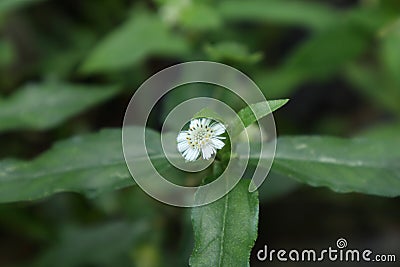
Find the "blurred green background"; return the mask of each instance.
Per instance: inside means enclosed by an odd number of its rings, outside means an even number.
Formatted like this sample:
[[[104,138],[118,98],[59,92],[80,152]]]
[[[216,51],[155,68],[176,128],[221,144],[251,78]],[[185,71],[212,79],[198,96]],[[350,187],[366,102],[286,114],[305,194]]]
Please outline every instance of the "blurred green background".
[[[210,60],[225,63],[240,69],[256,82],[268,99],[291,98],[289,104],[275,113],[278,135],[312,134],[351,137],[370,130],[378,136],[393,135],[400,137],[400,1],[396,0],[251,0],[247,1],[225,0],[161,0],[147,1],[111,0],[0,0],[0,158],[30,160],[48,149],[58,140],[108,127],[121,127],[125,109],[135,89],[146,79],[158,71],[173,64],[193,60]],[[187,266],[193,243],[189,209],[175,208],[160,204],[143,193],[139,188],[129,188],[88,198],[76,193],[60,193],[41,200],[0,205],[0,266]],[[336,194],[327,189],[306,187],[284,177],[270,176],[261,189],[259,236],[252,254],[251,266],[266,266],[255,259],[255,252],[266,244],[275,248],[317,248],[334,245],[338,237],[346,237],[352,246],[400,255],[400,200],[355,194]],[[183,99],[194,96],[181,90],[165,97],[148,125],[158,130],[167,111]],[[237,110],[241,106],[227,95],[219,96]],[[212,95],[213,91],[203,90],[202,95]],[[280,266],[300,266],[294,263]]]

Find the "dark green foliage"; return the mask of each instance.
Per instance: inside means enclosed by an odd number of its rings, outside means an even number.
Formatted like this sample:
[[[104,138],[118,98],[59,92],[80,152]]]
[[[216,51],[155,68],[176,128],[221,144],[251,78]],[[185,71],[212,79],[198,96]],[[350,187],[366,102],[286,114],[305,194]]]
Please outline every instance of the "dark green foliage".
[[[371,230],[380,228],[383,236],[395,236],[400,190],[400,5],[398,1],[319,1],[297,0],[190,0],[129,1],[125,0],[0,0],[0,150],[4,156],[0,161],[0,235],[0,266],[137,266],[141,267],[186,266],[190,260],[191,266],[245,266],[257,264],[252,249],[258,233],[260,238],[291,241],[286,248],[290,248],[300,234],[316,234],[310,240],[330,238],[335,225],[344,233],[362,229],[358,236],[372,244],[392,244],[390,240],[369,240]],[[123,158],[120,128],[129,99],[142,82],[158,71],[173,64],[192,60],[213,60],[234,66],[254,80],[269,101],[245,106],[242,100],[214,86],[186,85],[163,98],[155,107],[148,123],[148,151],[154,166],[179,184],[192,186],[202,180],[194,174],[178,171],[164,159],[159,131],[168,112],[179,103],[193,97],[213,97],[230,105],[239,118],[222,118],[208,107],[192,111],[195,117],[211,117],[225,123],[234,135],[217,157],[217,163],[203,172],[213,177],[222,172],[230,155],[228,149],[240,147],[242,128],[237,125],[255,126],[258,120],[274,111],[278,134],[276,156],[269,176],[257,192],[248,193],[249,180],[244,179],[226,196],[211,204],[191,210],[167,207],[150,198],[135,185]],[[299,212],[310,212],[313,216],[302,216],[304,224],[281,230],[279,221],[272,230],[267,223],[292,211],[282,211],[277,199],[300,205]],[[314,220],[315,210],[332,210],[314,203],[329,203],[342,213]],[[329,221],[328,231],[319,232],[306,226]],[[258,160],[252,156],[245,177],[250,177],[253,166]],[[141,131],[133,126],[129,133],[140,141]],[[358,212],[346,211],[354,207],[361,202]],[[256,127],[247,130],[257,134]],[[235,160],[242,157],[234,151]],[[145,156],[133,152],[132,157]],[[376,215],[369,209],[383,212]]]

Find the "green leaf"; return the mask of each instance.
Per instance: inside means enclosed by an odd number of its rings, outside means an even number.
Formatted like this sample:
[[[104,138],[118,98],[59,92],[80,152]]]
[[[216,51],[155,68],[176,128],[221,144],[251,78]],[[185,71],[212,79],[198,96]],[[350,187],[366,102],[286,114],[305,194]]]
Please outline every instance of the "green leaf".
[[[220,3],[217,7],[217,9],[225,19],[232,20],[244,20],[253,21],[270,22],[294,25],[298,26],[299,25],[318,30],[324,29],[336,23],[340,19],[339,12],[324,5],[302,1],[289,1],[271,0],[267,1],[263,0],[241,1],[236,1],[228,0]]]
[[[248,48],[242,44],[234,42],[223,42],[213,45],[205,45],[205,51],[210,59],[214,61],[223,62],[246,63],[253,64],[259,62],[262,58],[262,53],[258,52],[253,53],[249,52]]]
[[[286,137],[278,138],[277,149],[272,169],[273,171],[309,185],[319,187],[327,187],[334,191],[343,193],[354,192],[380,196],[393,197],[400,196],[400,137],[394,135],[390,138],[366,138],[344,139],[332,137],[310,136]],[[264,146],[265,152],[267,155],[269,146]]]
[[[254,123],[260,119],[270,114],[270,113],[275,111],[285,105],[289,100],[290,99],[281,99],[279,100],[270,100],[266,102],[260,102],[255,104],[251,104],[251,105],[239,111],[238,114],[244,125],[246,127]]]
[[[205,31],[218,29],[222,24],[221,18],[213,6],[208,3],[202,3],[202,1],[171,0],[158,0],[160,7],[159,12],[164,22],[168,23],[169,25],[174,27],[178,26],[189,32],[198,31]]]
[[[363,131],[359,134],[360,137],[367,138],[371,138],[383,140],[389,140],[397,137],[400,132],[400,123],[398,122],[396,123],[386,123],[375,125],[374,126]]]
[[[282,68],[276,70],[266,71],[261,71],[255,74],[254,77],[255,83],[259,86],[263,93],[268,99],[277,98],[289,97],[294,89],[296,89],[298,85],[305,81],[308,77],[299,69],[294,69],[288,70],[282,67]]]
[[[372,137],[368,137],[356,139],[345,139],[330,137],[283,137],[278,139],[277,150],[272,171],[310,185],[328,187],[337,192],[355,192],[383,196],[400,196],[400,168],[398,164],[400,157],[400,140],[394,131],[385,131],[385,134],[374,133]],[[97,133],[80,136],[58,143],[48,151],[29,162],[9,159],[0,161],[0,202],[9,202],[39,199],[60,192],[71,191],[93,196],[100,193],[130,186],[134,183],[128,171],[122,154],[121,139],[121,129],[108,129]],[[182,177],[182,173],[176,175],[174,168],[163,158],[158,133],[148,130],[148,151],[154,165],[166,175]],[[134,127],[131,134],[140,137],[141,130]],[[268,146],[264,146],[265,152],[268,156]],[[138,157],[145,156],[137,154],[132,156]]]
[[[195,238],[195,246],[190,259],[190,265],[194,267],[206,267],[213,266],[218,267],[245,266],[249,266],[249,256],[257,236],[258,214],[258,193],[248,193],[249,180],[242,179],[231,192],[222,198],[210,204],[192,209],[192,220]],[[205,196],[197,195],[200,198]]]
[[[4,67],[7,66],[12,63],[16,56],[16,52],[13,47],[11,42],[7,40],[1,39],[0,40],[0,67]]]
[[[58,237],[58,242],[45,252],[32,266],[36,267],[47,266],[72,267],[76,266],[124,266],[131,261],[130,257],[132,247],[137,247],[140,240],[144,240],[145,236],[149,234],[149,226],[142,221],[138,223],[116,222],[112,222],[101,225],[96,225],[89,227],[65,226],[58,231],[62,234]]]
[[[294,89],[306,81],[323,81],[342,70],[349,63],[353,61],[364,53],[373,39],[373,27],[368,25],[364,25],[352,17],[358,12],[353,12],[349,18],[321,32],[315,33],[302,43],[295,47],[284,61],[279,68],[256,73],[255,79],[266,97],[271,98],[276,98],[289,97]],[[369,21],[371,16],[368,16]]]
[[[187,7],[183,9],[181,13],[179,18],[181,26],[187,29],[192,30],[196,30],[200,31],[205,30],[211,30],[219,28],[221,25],[221,19],[215,10],[215,9],[210,6],[201,3],[195,2],[191,2]]]
[[[398,103],[398,99],[400,99],[400,92],[399,87],[394,84],[394,80],[389,79],[384,76],[388,73],[383,73],[379,70],[371,67],[360,64],[349,64],[345,69],[345,74],[348,80],[354,87],[357,90],[366,96],[371,100],[372,104],[380,104],[385,108],[400,115],[400,107]]]
[[[171,57],[185,54],[189,47],[183,38],[175,34],[161,21],[159,17],[144,12],[142,13],[136,13],[125,23],[111,33],[95,47],[83,64],[81,68],[82,72],[87,73],[113,71],[125,68],[135,64],[145,59],[149,56],[166,56]]]
[[[40,199],[59,192],[77,192],[85,194],[91,197],[101,193],[133,185],[134,181],[129,174],[122,152],[121,138],[122,134],[120,129],[107,129],[97,133],[79,136],[57,143],[54,147],[33,160],[28,162],[23,161],[9,160],[0,161],[0,202],[9,202]],[[171,167],[162,155],[159,134],[147,129],[147,150],[155,168],[160,169],[164,173],[171,172]],[[129,129],[131,135],[140,137],[142,133],[142,128],[133,127]],[[130,157],[145,157],[137,152]]]
[[[92,48],[97,40],[95,31],[84,28],[70,26],[65,28],[63,32],[64,35],[62,43],[58,42],[46,42],[40,45],[40,53],[46,53],[46,57],[42,57],[38,63],[35,70],[39,72],[44,76],[53,77],[57,77],[60,79],[66,79],[71,76],[71,73],[75,73],[77,65],[90,53]]]
[[[347,63],[355,59],[363,53],[367,47],[371,37],[358,29],[349,23],[341,23],[335,27],[320,33],[316,34],[298,46],[287,59],[282,67],[282,71],[287,71],[290,73],[298,73],[297,75],[302,74],[303,78],[306,77],[314,79],[319,78],[324,78],[338,71]]]
[[[385,35],[382,39],[381,48],[380,52],[382,61],[384,64],[385,69],[392,79],[395,81],[398,88],[400,87],[400,75],[399,77],[400,69],[400,21],[397,21],[397,23],[393,25],[393,29],[385,34]]]
[[[242,129],[241,125],[243,124],[245,128],[254,123],[260,119],[275,111],[287,103],[290,99],[282,99],[278,100],[271,100],[266,102],[262,102],[251,104],[238,112],[238,117],[232,119],[228,122],[227,118],[223,118],[218,114],[209,108],[205,108],[198,112],[192,117],[196,118],[200,118],[204,117],[213,119],[225,124],[232,130],[232,136],[234,137],[240,133]],[[239,118],[241,121],[240,123]]]
[[[14,10],[28,5],[31,4],[43,1],[45,0],[1,0],[0,3],[0,17],[4,14],[5,14]]]
[[[387,24],[392,22],[398,18],[398,8],[392,8],[394,7],[388,9],[383,7],[383,3],[376,5],[360,5],[359,7],[348,10],[347,14],[349,19],[355,25],[357,25],[359,31],[366,30],[370,32],[370,33],[374,35],[378,32],[382,30]]]
[[[281,99],[279,100],[271,100],[266,102],[262,102],[251,104],[238,112],[238,117],[240,118],[241,122],[236,118],[228,124],[228,127],[231,127],[233,137],[241,133],[242,129],[241,124],[242,126],[242,122],[245,128],[252,124],[264,117],[275,111],[286,104],[290,99]]]
[[[37,130],[48,129],[58,125],[67,119],[79,113],[88,108],[113,97],[119,92],[119,88],[115,86],[92,86],[84,85],[64,84],[52,82],[47,82],[40,84],[30,84],[20,89],[13,95],[5,99],[0,99],[0,131],[19,129],[33,129]]]

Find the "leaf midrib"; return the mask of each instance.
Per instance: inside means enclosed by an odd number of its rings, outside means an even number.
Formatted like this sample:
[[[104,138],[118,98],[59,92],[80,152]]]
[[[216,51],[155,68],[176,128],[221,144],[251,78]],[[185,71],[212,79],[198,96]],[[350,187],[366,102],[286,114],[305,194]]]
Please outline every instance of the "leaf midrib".
[[[91,164],[92,165],[83,166],[75,168],[58,170],[52,172],[38,173],[37,173],[33,175],[29,175],[29,179],[33,180],[44,176],[57,175],[61,174],[72,173],[78,171],[83,171],[96,168],[104,167],[108,167],[118,165],[122,165],[126,164],[125,161],[115,161],[113,162],[111,161],[104,164],[99,165],[95,165]],[[10,181],[11,181],[17,178],[21,179],[27,177],[22,175],[12,176],[14,174],[10,173],[9,174],[12,179],[10,180],[3,180],[3,182]],[[158,160],[159,159],[165,159],[165,156],[161,155],[156,155],[158,156],[150,156],[150,159]],[[146,158],[144,155],[143,157],[135,158],[137,160],[145,159]]]
[[[229,196],[229,192],[225,197],[224,209],[223,220],[221,236],[220,247],[219,261],[218,266],[220,267],[222,262],[224,247],[225,229],[226,219],[228,207]]]
[[[369,164],[367,164],[371,162],[361,162],[361,164],[356,163],[353,161],[339,161],[335,162],[329,161],[323,161],[316,159],[297,158],[295,157],[275,157],[275,160],[297,161],[314,163],[332,165],[343,166],[355,168],[366,168],[387,169],[395,169],[394,166],[389,165],[385,165]]]
[[[288,156],[284,157],[280,156],[275,156],[273,159],[274,162],[281,160],[294,161],[308,162],[312,163],[325,164],[335,165],[342,166],[357,168],[357,167],[362,168],[366,168],[387,169],[396,169],[395,166],[390,165],[386,165],[370,164],[372,162],[362,162],[362,164],[355,163],[354,161],[341,161],[335,160],[338,162],[326,161],[322,161],[318,159],[313,158],[307,159],[308,158],[292,157]],[[266,160],[270,158],[254,158],[254,155],[250,155],[249,160],[261,160],[265,159]]]

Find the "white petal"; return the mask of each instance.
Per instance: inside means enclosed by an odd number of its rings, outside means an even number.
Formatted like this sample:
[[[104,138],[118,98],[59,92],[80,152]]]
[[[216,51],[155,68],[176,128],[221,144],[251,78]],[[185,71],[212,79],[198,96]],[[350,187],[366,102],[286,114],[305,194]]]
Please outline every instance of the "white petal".
[[[178,143],[177,147],[179,152],[181,152],[181,153],[188,149],[190,147],[187,141],[185,140],[183,141],[179,143]]]
[[[216,123],[211,126],[211,127],[214,132],[214,135],[220,135],[224,133],[225,133],[225,127],[220,123]]]
[[[199,125],[199,120],[197,119],[193,119],[191,122],[189,127],[192,128],[197,128],[198,123]]]
[[[209,158],[209,148],[210,147],[206,146],[202,148],[202,155],[203,159],[204,159],[208,160]]]
[[[204,146],[202,150],[203,158],[207,160],[211,158],[211,157],[215,151],[215,149],[209,145],[205,145],[207,146]]]
[[[198,157],[200,153],[199,149],[193,149],[193,152],[192,150],[191,157],[187,160],[191,161],[195,161]]]
[[[204,128],[205,126],[209,126],[211,122],[211,120],[209,119],[205,119],[203,123]]]
[[[186,138],[188,134],[187,131],[183,131],[179,133],[177,138],[177,142],[187,141],[186,140]]]
[[[185,158],[186,156],[190,151],[191,150],[194,148],[190,147],[188,149],[182,152],[182,154]]]
[[[182,155],[187,161],[189,157],[189,156],[194,149],[194,148],[189,147],[189,148],[182,153]]]
[[[196,160],[199,154],[199,149],[195,148],[190,148],[183,153],[184,158],[188,161],[192,161]]]
[[[220,148],[224,147],[225,143],[220,140],[216,138],[212,138],[211,141],[211,142],[216,149],[222,149]]]
[[[216,153],[216,149],[210,144],[210,149],[211,147],[212,153],[216,154],[214,153]]]
[[[220,123],[207,118],[201,118],[199,119],[193,119],[190,123],[190,130],[186,131],[182,131],[178,134],[177,139],[177,147],[178,151],[182,154],[186,161],[193,161],[197,160],[199,156],[207,160],[211,158],[216,153],[217,149],[221,149],[226,144],[222,140],[227,138],[219,135],[225,133],[226,129],[224,125]],[[194,146],[191,146],[188,138],[191,138],[191,140],[196,142]],[[210,127],[207,129],[205,128]]]
[[[211,120],[206,118],[202,118],[204,119],[201,119],[201,126],[204,128],[210,124]]]

